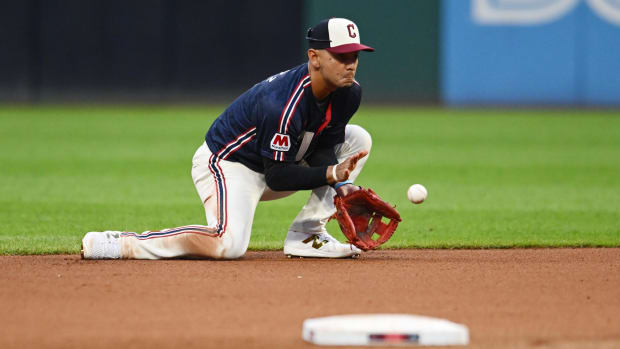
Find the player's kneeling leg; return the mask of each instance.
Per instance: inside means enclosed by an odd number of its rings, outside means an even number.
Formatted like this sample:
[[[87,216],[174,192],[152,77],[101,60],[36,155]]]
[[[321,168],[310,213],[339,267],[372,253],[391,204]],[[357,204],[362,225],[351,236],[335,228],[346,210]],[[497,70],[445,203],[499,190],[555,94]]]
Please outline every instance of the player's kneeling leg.
[[[120,258],[129,259],[154,259],[187,258],[233,259],[241,257],[247,251],[248,243],[242,239],[236,240],[232,232],[225,232],[220,236],[207,231],[212,228],[205,226],[192,225],[158,231],[148,231],[141,234],[121,232],[120,251]]]
[[[211,236],[194,234],[185,236],[184,243],[184,250],[188,257],[223,259],[237,259],[244,255],[248,247],[248,242],[239,239],[235,239],[235,236],[242,236],[245,234],[235,234],[230,231],[224,233],[220,236]]]

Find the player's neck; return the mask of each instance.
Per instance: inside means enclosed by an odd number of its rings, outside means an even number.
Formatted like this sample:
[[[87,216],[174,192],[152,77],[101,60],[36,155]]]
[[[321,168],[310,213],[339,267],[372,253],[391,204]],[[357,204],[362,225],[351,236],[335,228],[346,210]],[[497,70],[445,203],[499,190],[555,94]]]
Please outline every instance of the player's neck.
[[[322,100],[326,98],[330,93],[336,90],[336,88],[332,86],[326,81],[318,70],[313,69],[309,66],[310,75],[311,81],[311,86],[313,94],[316,100]]]

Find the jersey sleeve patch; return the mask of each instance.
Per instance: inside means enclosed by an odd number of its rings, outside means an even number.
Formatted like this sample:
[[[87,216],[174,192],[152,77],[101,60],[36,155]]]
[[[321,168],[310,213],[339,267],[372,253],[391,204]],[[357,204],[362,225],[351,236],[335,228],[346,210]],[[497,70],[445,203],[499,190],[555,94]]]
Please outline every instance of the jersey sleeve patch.
[[[290,135],[286,134],[275,133],[270,143],[270,148],[277,151],[289,151],[289,150],[291,146]]]

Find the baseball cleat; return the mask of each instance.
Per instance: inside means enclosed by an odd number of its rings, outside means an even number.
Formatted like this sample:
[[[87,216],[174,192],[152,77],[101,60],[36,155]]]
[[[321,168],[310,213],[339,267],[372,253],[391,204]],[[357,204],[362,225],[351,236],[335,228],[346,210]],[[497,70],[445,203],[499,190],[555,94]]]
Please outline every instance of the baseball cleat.
[[[361,250],[351,244],[345,244],[341,243],[325,231],[317,234],[310,234],[301,232],[289,231],[284,244],[284,254],[290,258],[294,257],[335,258],[357,258],[361,254]]]
[[[85,235],[82,241],[81,255],[82,259],[118,259],[121,257],[120,234],[122,232],[116,231],[106,231],[104,232],[90,232]]]

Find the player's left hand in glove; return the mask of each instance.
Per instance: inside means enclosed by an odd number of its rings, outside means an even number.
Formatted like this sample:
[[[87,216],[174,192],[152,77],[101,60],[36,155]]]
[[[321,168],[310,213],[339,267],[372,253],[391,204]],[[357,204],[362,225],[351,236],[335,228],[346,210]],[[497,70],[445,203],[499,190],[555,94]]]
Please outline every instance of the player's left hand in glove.
[[[375,249],[382,244],[389,240],[401,221],[401,217],[395,208],[387,202],[381,199],[375,192],[370,189],[365,189],[360,187],[359,190],[352,191],[345,195],[335,195],[334,202],[337,210],[336,215],[339,225],[343,233],[350,243],[365,251]],[[381,221],[385,216],[390,221],[386,224]]]

